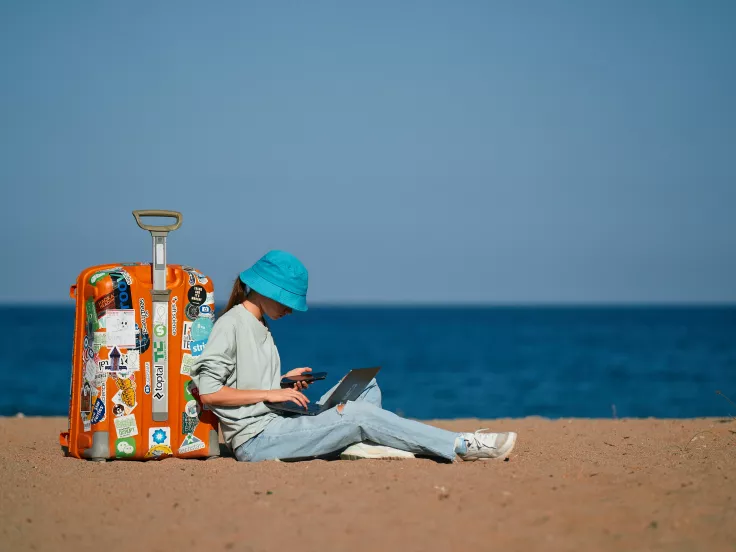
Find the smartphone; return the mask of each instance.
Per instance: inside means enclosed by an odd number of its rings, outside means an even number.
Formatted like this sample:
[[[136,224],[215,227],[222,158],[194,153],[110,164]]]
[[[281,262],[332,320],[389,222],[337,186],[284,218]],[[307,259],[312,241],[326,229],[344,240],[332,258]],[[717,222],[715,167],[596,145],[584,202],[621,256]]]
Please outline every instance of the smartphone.
[[[293,385],[298,382],[305,382],[310,383],[314,381],[326,379],[327,372],[318,372],[310,373],[312,372],[294,376],[284,377],[281,381],[281,387],[289,387]]]

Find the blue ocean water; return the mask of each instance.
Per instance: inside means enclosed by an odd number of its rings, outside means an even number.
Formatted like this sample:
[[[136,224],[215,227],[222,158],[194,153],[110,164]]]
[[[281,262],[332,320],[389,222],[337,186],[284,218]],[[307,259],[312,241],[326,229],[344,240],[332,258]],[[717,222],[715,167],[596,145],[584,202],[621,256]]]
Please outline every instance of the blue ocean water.
[[[736,415],[736,408],[715,392],[719,390],[736,401],[736,308],[401,308],[311,308],[307,314],[297,314],[271,324],[284,369],[301,366],[329,372],[328,381],[316,383],[308,393],[315,398],[352,367],[382,365],[378,380],[383,390],[385,407],[400,414],[421,419],[467,417],[491,418],[536,415],[551,417],[612,417],[614,410],[619,417],[687,417]],[[0,371],[6,386],[0,396],[0,415],[67,415],[74,312],[72,307],[45,308],[41,307],[0,307],[5,336],[4,354],[0,358]]]

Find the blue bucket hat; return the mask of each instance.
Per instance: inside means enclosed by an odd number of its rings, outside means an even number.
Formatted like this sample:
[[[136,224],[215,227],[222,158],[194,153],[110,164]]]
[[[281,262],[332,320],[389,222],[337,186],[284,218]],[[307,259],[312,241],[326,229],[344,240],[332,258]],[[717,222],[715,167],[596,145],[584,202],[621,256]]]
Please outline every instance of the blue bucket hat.
[[[251,267],[240,274],[240,280],[245,284],[260,294],[294,310],[303,312],[308,310],[306,299],[308,284],[308,272],[305,266],[294,256],[287,252],[278,250],[272,250],[267,253]]]

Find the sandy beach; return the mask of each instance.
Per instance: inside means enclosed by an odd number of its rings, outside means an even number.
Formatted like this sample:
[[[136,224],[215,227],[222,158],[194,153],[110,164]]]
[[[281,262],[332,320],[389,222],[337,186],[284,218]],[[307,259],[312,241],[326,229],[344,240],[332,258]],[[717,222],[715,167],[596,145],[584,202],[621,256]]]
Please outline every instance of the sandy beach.
[[[61,456],[57,434],[67,426],[64,418],[0,418],[0,471],[1,550],[236,550],[276,550],[286,545],[300,550],[401,551],[452,550],[724,550],[736,551],[736,422],[732,419],[640,420],[532,419],[434,421],[435,425],[455,431],[487,428],[518,431],[520,440],[509,461],[443,464],[426,459],[399,461],[335,461],[239,463],[229,456],[205,461],[172,459],[146,463],[118,462],[94,463]]]

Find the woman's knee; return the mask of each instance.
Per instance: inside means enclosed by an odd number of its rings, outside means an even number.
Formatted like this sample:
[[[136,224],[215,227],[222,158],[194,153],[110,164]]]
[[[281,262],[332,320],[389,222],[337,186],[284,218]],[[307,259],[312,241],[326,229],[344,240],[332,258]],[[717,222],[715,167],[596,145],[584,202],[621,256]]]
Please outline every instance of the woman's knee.
[[[380,407],[382,404],[382,393],[380,388],[375,378],[368,384],[368,385],[364,391],[362,392],[359,400],[362,400],[373,404]]]
[[[370,417],[376,413],[374,412],[381,410],[381,408],[369,402],[363,401],[349,401],[338,406],[338,412],[346,422],[354,423],[358,423],[363,419]]]

